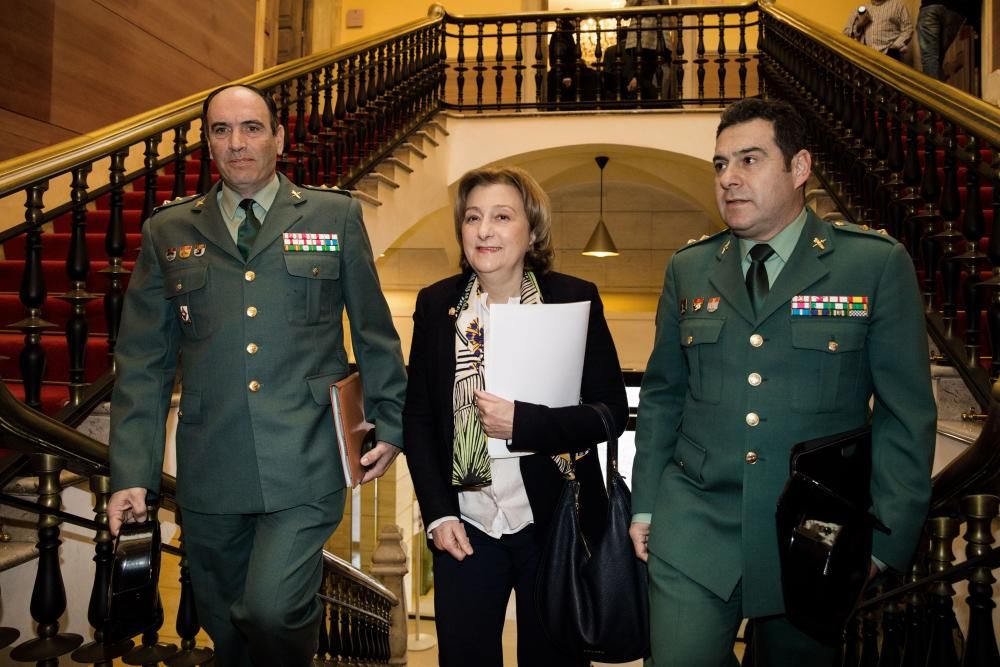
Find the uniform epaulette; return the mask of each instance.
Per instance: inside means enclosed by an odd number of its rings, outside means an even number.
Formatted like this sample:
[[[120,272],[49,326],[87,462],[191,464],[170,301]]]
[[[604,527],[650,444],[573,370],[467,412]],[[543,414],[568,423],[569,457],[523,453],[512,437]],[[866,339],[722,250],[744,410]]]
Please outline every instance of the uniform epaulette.
[[[836,220],[831,223],[832,227],[839,231],[855,233],[874,238],[878,238],[890,242],[896,241],[885,229],[876,229],[864,224],[860,225],[840,220]]]
[[[692,238],[687,240],[686,244],[678,248],[676,252],[680,252],[692,247],[697,246],[707,241],[714,239],[720,235],[728,233],[729,229],[723,229],[710,235],[704,233],[700,238],[696,239]]]
[[[302,187],[308,190],[340,194],[344,196],[351,197],[350,191],[342,189],[336,186],[316,185],[303,185]]]
[[[152,212],[154,214],[160,211],[195,199],[202,196],[201,194],[195,194],[191,195],[178,197],[171,200],[164,200],[160,205],[155,207]]]

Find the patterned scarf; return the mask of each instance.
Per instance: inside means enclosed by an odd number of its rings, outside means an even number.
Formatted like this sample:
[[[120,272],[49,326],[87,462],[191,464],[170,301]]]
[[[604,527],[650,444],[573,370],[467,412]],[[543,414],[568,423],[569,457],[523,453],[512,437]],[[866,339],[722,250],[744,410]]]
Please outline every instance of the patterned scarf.
[[[463,487],[485,486],[491,484],[491,469],[487,446],[487,437],[480,421],[478,410],[474,403],[474,390],[484,388],[484,351],[485,331],[478,318],[477,309],[471,305],[472,299],[480,299],[482,291],[477,276],[473,273],[465,290],[454,310],[456,341],[455,345],[456,365],[453,394],[454,430],[452,485]],[[542,304],[542,297],[535,277],[531,271],[525,271],[521,283],[520,304]]]

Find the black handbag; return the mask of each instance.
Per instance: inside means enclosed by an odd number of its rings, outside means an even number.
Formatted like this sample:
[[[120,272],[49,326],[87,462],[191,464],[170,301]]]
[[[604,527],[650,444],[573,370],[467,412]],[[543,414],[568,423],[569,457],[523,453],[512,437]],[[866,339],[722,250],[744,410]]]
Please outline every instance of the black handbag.
[[[108,609],[103,629],[103,642],[110,644],[133,637],[160,626],[163,621],[163,610],[159,600],[158,585],[161,551],[160,523],[154,518],[141,523],[122,523],[116,542],[110,580],[108,584]]]
[[[844,629],[862,593],[870,569],[873,528],[889,532],[870,512],[871,427],[864,427],[843,433],[797,444],[792,448],[789,479],[778,502],[776,515],[783,595],[787,617],[792,624],[818,641],[832,646],[841,644]]]
[[[645,563],[636,557],[629,532],[632,514],[630,492],[617,468],[617,439],[610,428],[613,420],[607,405],[595,404],[608,434],[607,477],[608,510],[605,527],[598,543],[590,544],[581,530],[579,497],[580,485],[572,471],[568,474],[550,526],[547,544],[541,556],[536,589],[537,608],[543,628],[555,646],[566,653],[585,656],[596,661],[612,663],[634,661],[648,654],[649,638],[648,584]]]

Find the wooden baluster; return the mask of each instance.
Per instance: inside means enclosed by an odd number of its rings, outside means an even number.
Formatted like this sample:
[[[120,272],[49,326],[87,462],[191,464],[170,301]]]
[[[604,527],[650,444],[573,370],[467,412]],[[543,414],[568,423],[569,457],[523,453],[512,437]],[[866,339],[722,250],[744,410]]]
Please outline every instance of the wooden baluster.
[[[189,123],[182,123],[175,128],[174,133],[174,149],[173,162],[175,169],[175,181],[173,191],[173,198],[186,196],[186,185],[185,181],[186,169],[186,160],[187,132],[190,126]],[[127,157],[127,150],[124,155]]]
[[[726,100],[725,90],[726,70],[729,60],[726,56],[727,52],[725,38],[725,12],[718,12],[718,47],[716,63],[717,63],[718,89],[719,89],[718,96],[721,104]]]
[[[162,134],[157,134],[146,139],[144,143],[145,148],[144,155],[144,165],[145,175],[143,208],[141,216],[143,221],[148,219],[157,205],[157,192],[158,176],[157,172],[158,148]]]
[[[367,85],[365,99],[365,105],[368,120],[367,139],[367,149],[370,154],[374,152],[378,141],[377,100],[377,88],[378,54],[377,46],[366,52],[368,66],[366,76]]]
[[[747,21],[747,12],[744,10],[739,12],[739,41],[737,62],[739,63],[739,69],[738,73],[739,81],[739,98],[742,99],[746,97],[747,62],[749,62],[746,37]],[[677,44],[680,44],[679,39]]]
[[[928,650],[928,664],[937,667],[960,667],[960,651],[957,646],[961,641],[961,635],[956,622],[953,605],[954,588],[946,581],[938,581],[930,585],[930,642]],[[961,523],[959,519],[951,517],[937,517],[927,520],[931,536],[931,548],[929,553],[930,575],[950,568],[955,558],[952,545],[954,539],[959,533]]]
[[[526,68],[524,63],[523,40],[523,20],[519,19],[515,23],[516,40],[515,59],[515,64],[512,66],[515,71],[515,111],[522,111],[523,90],[524,72]],[[442,53],[442,58],[446,55]]]
[[[125,655],[133,648],[134,644],[129,638],[112,644],[106,644],[103,640],[103,629],[109,602],[108,594],[112,574],[114,555],[114,544],[108,525],[107,507],[110,496],[110,477],[106,475],[93,475],[90,479],[90,490],[94,493],[95,503],[94,507],[95,521],[99,527],[95,534],[95,575],[88,608],[88,620],[95,631],[95,640],[73,651],[71,658],[78,663],[93,663],[101,667],[111,667],[114,660]]]
[[[480,114],[483,110],[483,103],[484,73],[485,69],[484,62],[485,58],[484,53],[484,22],[480,21],[475,24],[477,29],[476,36],[476,44],[477,50],[475,60],[475,64],[472,69],[476,72],[475,80],[476,86],[476,99],[475,110]]]
[[[126,245],[126,237],[124,229],[124,206],[123,199],[126,151],[112,153],[109,178],[112,188],[110,195],[110,210],[109,221],[105,236],[105,248],[109,261],[108,266],[98,271],[109,283],[104,299],[104,310],[108,339],[108,354],[114,364],[113,356],[121,320],[125,292],[124,277],[132,273],[122,265]],[[179,174],[177,178],[183,178],[183,174]]]
[[[673,62],[675,66],[674,71],[678,96],[678,105],[684,99],[683,88],[685,73],[685,67],[688,62],[684,57],[685,54],[683,26],[685,15],[678,15],[674,41],[674,51],[672,55]]]
[[[294,142],[292,152],[295,157],[293,182],[301,184],[306,182],[306,165],[305,161],[308,150],[306,146],[308,120],[306,116],[307,76],[303,75],[295,78],[296,87],[294,129],[290,134]]]
[[[879,667],[878,634],[878,621],[875,609],[867,609],[861,616],[861,651],[859,667]]]
[[[374,87],[375,93],[376,116],[375,139],[377,146],[381,146],[388,140],[388,118],[386,72],[387,66],[387,46],[383,43],[378,49],[378,55],[375,59],[377,63],[376,82]]]
[[[697,96],[698,102],[702,104],[705,102],[705,88],[704,86],[706,73],[704,65],[707,61],[705,57],[706,52],[704,35],[705,30],[704,23],[704,13],[700,10],[697,15],[697,43],[696,52],[697,56],[695,60],[698,66],[697,69],[698,91]]]
[[[921,229],[920,220],[916,216],[917,212],[923,204],[923,199],[920,195],[920,185],[923,181],[923,173],[920,160],[920,108],[911,99],[906,120],[906,161],[903,167],[903,181],[906,185],[906,191],[900,200],[900,205],[903,209],[902,213],[903,225],[903,240],[915,263],[920,254],[920,235]]]
[[[276,101],[279,118],[279,123],[285,130],[285,140],[282,151],[277,158],[277,162],[278,170],[287,177],[295,177],[292,168],[292,164],[289,158],[289,154],[291,149],[292,140],[290,124],[290,81],[286,79],[281,82],[278,89],[278,100]]]
[[[394,98],[393,131],[397,133],[402,130],[404,124],[405,114],[405,108],[406,80],[404,64],[404,52],[405,42],[403,37],[393,42],[394,50]]]
[[[82,643],[83,639],[79,634],[59,633],[59,620],[66,610],[66,594],[60,567],[59,547],[62,542],[59,538],[61,521],[52,515],[40,514],[38,518],[38,555],[36,575],[30,605],[31,616],[37,623],[37,638],[22,643],[11,649],[10,658],[20,662],[36,662],[47,667],[58,665],[58,657],[70,653]],[[38,503],[48,509],[58,510],[61,505],[61,495],[60,472],[65,468],[65,460],[49,454],[34,454],[32,458],[32,467],[38,478]]]
[[[337,64],[337,99],[334,112],[336,133],[334,156],[334,184],[340,183],[342,177],[346,174],[347,138],[348,130],[347,125],[346,96],[347,64],[346,60],[339,60]]]
[[[968,591],[969,619],[968,634],[962,665],[966,667],[1000,667],[1000,653],[997,646],[996,625],[993,620],[993,609],[997,606],[993,600],[993,585],[996,581],[989,567],[980,567],[973,570],[969,578]],[[967,560],[989,553],[993,541],[992,524],[1000,511],[1000,498],[995,495],[981,494],[962,498],[962,511],[967,518],[965,537]]]
[[[330,605],[326,601],[322,601],[321,616],[319,624],[319,634],[317,646],[317,650],[314,656],[314,665],[317,659],[322,663],[326,663],[329,655],[329,621]]]
[[[981,284],[980,267],[988,264],[987,255],[979,250],[979,243],[985,233],[985,218],[980,193],[980,180],[981,158],[979,143],[974,135],[969,135],[965,148],[967,157],[966,170],[966,184],[968,195],[963,217],[961,233],[966,242],[966,251],[957,258],[965,269],[965,278],[962,289],[965,316],[964,345],[966,353],[965,362],[969,368],[977,368],[979,363],[981,305],[978,286]]]
[[[841,659],[837,660],[837,664],[841,664],[845,666],[858,667],[861,657],[861,620],[858,615],[854,615],[849,620],[845,629],[845,640]]]
[[[343,627],[343,608],[338,604],[334,604],[331,608],[330,612],[331,616],[330,630],[329,649],[331,657],[336,661],[338,657],[343,658],[344,654]]]
[[[992,177],[993,207],[992,227],[988,240],[986,253],[992,267],[993,275],[990,279],[980,284],[985,287],[989,287],[992,291],[989,301],[987,320],[991,346],[991,361],[990,376],[991,380],[997,379],[1000,374],[1000,151],[994,151],[994,160],[991,166]]]
[[[199,131],[200,140],[199,159],[199,176],[196,188],[198,194],[206,194],[213,184],[211,166],[211,158],[207,133],[207,129],[202,121]]]
[[[322,128],[320,132],[321,142],[321,166],[323,175],[322,183],[326,185],[334,185],[336,180],[332,172],[333,168],[333,146],[335,142],[333,100],[333,64],[328,64],[324,67],[323,92],[324,100],[321,118]]]
[[[927,652],[929,644],[929,612],[926,593],[917,588],[905,596],[906,605],[905,622],[905,640],[903,651],[902,667],[927,667]],[[907,579],[907,583],[914,583],[927,576],[927,534],[922,534],[920,540],[916,557],[910,569]]]
[[[377,546],[372,558],[371,574],[396,595],[398,602],[391,610],[390,625],[398,630],[390,636],[390,659],[393,664],[399,664],[406,656],[407,636],[407,612],[403,581],[408,569],[408,557],[403,545],[402,531],[394,524],[380,525]]]
[[[178,604],[175,626],[177,636],[181,639],[180,648],[169,660],[168,667],[190,667],[203,664],[213,655],[212,649],[197,646],[197,636],[201,628],[195,603],[195,592],[192,584],[188,559],[186,553],[180,557],[179,568],[180,598]],[[183,551],[184,545],[183,519],[180,507],[175,510],[175,519],[180,531],[180,546]]]
[[[29,228],[25,235],[26,253],[19,295],[20,301],[28,313],[25,318],[8,326],[24,333],[24,346],[19,357],[19,362],[26,404],[35,409],[41,409],[41,386],[45,376],[46,362],[46,353],[41,344],[41,334],[55,325],[42,319],[42,309],[47,297],[46,283],[42,263],[40,221],[44,211],[43,194],[48,188],[48,181],[29,186],[26,190],[25,221]]]
[[[958,154],[960,150],[957,137],[958,129],[954,123],[949,123],[945,154],[945,186],[943,190],[940,205],[940,212],[943,223],[942,231],[935,236],[935,240],[940,244],[942,257],[939,265],[942,279],[942,293],[943,297],[941,306],[945,335],[951,338],[954,334],[954,323],[956,319],[962,264],[957,258],[958,252],[958,244],[964,240],[962,234],[954,228],[961,212],[958,184]]]
[[[465,65],[466,58],[465,53],[465,23],[458,23],[458,49],[454,71],[456,72],[457,102],[456,106],[460,110],[464,110],[464,97],[465,73],[468,69]],[[541,92],[540,73],[536,73],[536,78],[538,78],[537,89],[539,97],[539,101],[541,101]],[[538,52],[536,56],[540,53],[541,46],[540,45],[541,39],[539,39]],[[538,23],[540,28],[541,22]]]
[[[495,70],[496,106],[498,110],[502,107],[503,88],[504,80],[504,73],[507,68],[504,64],[503,43],[504,33],[503,28],[504,22],[501,20],[496,23],[496,42],[497,40],[495,59],[495,64],[493,68]]]
[[[356,130],[356,143],[355,166],[363,163],[367,155],[369,139],[368,94],[367,90],[368,72],[368,52],[363,51],[358,54],[357,80],[356,103],[357,107],[354,113],[354,126]]]
[[[903,623],[905,607],[901,600],[895,599],[885,603],[882,612],[882,644],[879,659],[879,667],[901,667],[905,632]],[[890,575],[889,582],[885,587],[890,590],[897,587],[899,583],[898,577]]]
[[[310,185],[318,185],[322,183],[319,176],[321,155],[320,140],[320,132],[322,127],[320,117],[321,110],[320,103],[320,76],[321,68],[316,68],[310,74],[310,107],[308,123],[308,158],[307,165]]]
[[[70,281],[70,290],[57,298],[71,304],[71,314],[66,324],[65,333],[69,358],[69,396],[71,405],[79,405],[85,385],[86,353],[89,331],[86,309],[88,303],[99,297],[86,291],[86,283],[90,269],[90,265],[86,237],[87,212],[86,207],[88,186],[87,177],[91,169],[91,163],[74,168],[71,195],[73,204],[71,240],[66,263],[67,275]]]
[[[345,106],[346,118],[345,135],[346,139],[344,161],[344,169],[345,175],[351,173],[355,164],[358,126],[356,117],[357,109],[357,55],[353,55],[348,58],[347,77],[347,94]]]

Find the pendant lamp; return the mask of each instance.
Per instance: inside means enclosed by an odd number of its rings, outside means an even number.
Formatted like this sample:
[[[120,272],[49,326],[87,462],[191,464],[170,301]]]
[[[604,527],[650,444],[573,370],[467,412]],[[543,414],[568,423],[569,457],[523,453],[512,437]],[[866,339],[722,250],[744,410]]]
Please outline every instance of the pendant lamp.
[[[604,169],[609,160],[608,156],[598,156],[594,159],[600,170],[600,212],[597,224],[582,253],[586,256],[601,257],[611,257],[619,254],[604,221],[603,214],[603,179]]]

